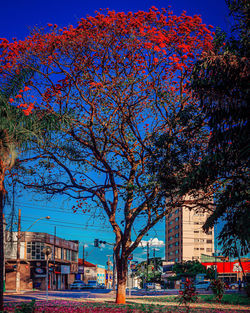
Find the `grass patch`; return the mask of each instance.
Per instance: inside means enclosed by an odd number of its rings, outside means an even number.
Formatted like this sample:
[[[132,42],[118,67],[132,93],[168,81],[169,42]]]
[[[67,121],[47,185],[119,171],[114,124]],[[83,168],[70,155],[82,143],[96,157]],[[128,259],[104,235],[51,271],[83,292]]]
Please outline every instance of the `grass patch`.
[[[250,305],[250,298],[245,295],[239,294],[224,294],[221,302],[222,304],[241,305]],[[199,302],[204,302],[211,303],[215,302],[214,297],[213,295],[200,295],[199,298],[201,301]]]
[[[113,313],[185,313],[186,309],[177,305],[166,307],[161,305],[147,304],[131,304],[121,305],[106,303],[78,303],[71,301],[67,301],[54,300],[50,301],[41,301],[34,303],[29,303],[13,305],[5,305],[5,309],[4,313],[56,313],[108,313],[106,312]],[[191,308],[189,313],[249,313],[249,310],[238,310],[233,308],[229,309],[222,309],[200,308]],[[27,311],[27,306],[32,306],[33,311]]]
[[[245,295],[239,294],[224,294],[221,302],[222,304],[241,305],[250,305],[250,298]],[[151,302],[165,303],[172,302],[178,302],[178,297],[175,295],[171,295],[167,296],[149,297],[143,297],[143,300]],[[201,303],[216,303],[214,295],[198,295],[198,302]]]

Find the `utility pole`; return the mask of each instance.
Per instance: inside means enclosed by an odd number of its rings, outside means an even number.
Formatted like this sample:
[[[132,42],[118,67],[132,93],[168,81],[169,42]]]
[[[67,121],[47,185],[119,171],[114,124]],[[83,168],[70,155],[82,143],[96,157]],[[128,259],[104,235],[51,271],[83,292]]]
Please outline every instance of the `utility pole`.
[[[147,288],[148,277],[148,273],[149,259],[149,242],[147,242],[147,263],[146,274],[147,272],[146,281],[146,290]]]
[[[17,243],[17,254],[16,271],[16,292],[19,293],[20,293],[20,284],[21,286],[20,277],[21,276],[20,273],[21,264],[20,261],[20,254],[21,236],[21,209],[19,209],[18,214],[18,226]]]
[[[108,274],[107,285],[108,289],[110,289],[110,263],[111,265],[110,257],[113,255],[107,255],[108,257],[107,267],[108,265],[107,274],[108,272],[107,276]]]
[[[43,251],[46,256],[46,299],[48,302],[48,292],[49,276],[49,256],[52,252],[52,250],[50,246],[46,246]]]
[[[56,247],[55,249],[56,243],[56,226],[54,226],[54,238],[53,253],[53,264],[54,262],[53,266],[54,264],[53,269],[53,289],[56,290],[56,280],[55,265],[55,253]]]
[[[82,277],[83,275],[82,279],[84,283],[84,275],[85,269],[84,269],[85,255],[85,247],[83,243],[83,270]]]
[[[115,258],[115,252],[113,252],[113,283],[112,290],[115,291],[115,286],[116,282],[115,275],[116,268],[114,267],[116,267]]]
[[[156,264],[155,251],[155,247],[153,251],[154,263],[153,275],[154,277],[154,284],[155,282],[155,276]]]

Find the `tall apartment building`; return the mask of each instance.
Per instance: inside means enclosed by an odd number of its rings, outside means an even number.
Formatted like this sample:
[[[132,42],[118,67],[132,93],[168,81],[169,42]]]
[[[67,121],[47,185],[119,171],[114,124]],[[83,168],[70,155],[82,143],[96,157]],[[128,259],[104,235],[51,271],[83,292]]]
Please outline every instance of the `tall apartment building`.
[[[201,260],[201,254],[212,255],[214,251],[214,230],[210,230],[207,235],[202,229],[202,226],[206,220],[208,213],[198,212],[184,208],[180,208],[175,210],[166,217],[165,238],[165,257],[167,262],[179,262],[191,260]]]

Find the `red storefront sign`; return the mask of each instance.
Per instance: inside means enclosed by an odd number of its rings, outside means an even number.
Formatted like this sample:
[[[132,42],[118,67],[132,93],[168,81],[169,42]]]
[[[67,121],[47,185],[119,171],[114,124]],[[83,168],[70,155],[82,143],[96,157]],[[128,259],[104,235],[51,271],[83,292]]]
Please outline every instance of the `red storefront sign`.
[[[213,266],[214,266],[217,268],[217,272],[220,273],[233,273],[242,272],[242,269],[240,265],[240,262],[238,261],[230,262],[227,261],[223,262],[202,262],[203,265],[207,268]],[[241,262],[241,264],[245,273],[249,273],[250,271],[250,262]]]

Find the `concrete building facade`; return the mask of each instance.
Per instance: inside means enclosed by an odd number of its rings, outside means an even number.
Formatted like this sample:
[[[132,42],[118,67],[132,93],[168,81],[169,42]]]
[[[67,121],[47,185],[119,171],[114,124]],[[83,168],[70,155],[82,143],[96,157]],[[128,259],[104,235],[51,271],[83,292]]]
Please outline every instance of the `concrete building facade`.
[[[201,254],[213,255],[214,251],[214,231],[212,230],[206,234],[202,229],[202,227],[208,216],[208,213],[200,211],[190,210],[186,208],[179,208],[174,210],[166,217],[165,238],[165,260],[168,262],[179,262],[191,260],[201,260]]]
[[[22,232],[19,240],[17,237],[17,233],[6,232],[5,256],[6,270],[6,289],[12,290],[16,288],[15,284],[16,270],[17,246],[17,241],[20,241],[21,280],[21,290],[36,288],[41,289],[46,289],[46,256],[43,250],[48,247],[51,249],[51,253],[48,257],[48,278],[49,276],[48,288],[58,290],[68,289],[69,285],[73,282],[78,271],[78,241],[72,241],[63,239],[46,233],[30,232]]]

